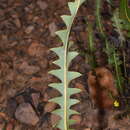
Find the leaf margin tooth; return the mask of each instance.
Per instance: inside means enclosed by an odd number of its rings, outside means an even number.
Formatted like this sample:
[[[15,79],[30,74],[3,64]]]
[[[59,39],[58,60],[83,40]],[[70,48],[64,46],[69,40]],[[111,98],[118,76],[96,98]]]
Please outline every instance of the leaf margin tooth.
[[[79,53],[75,51],[70,51],[72,52],[68,52],[68,68],[71,62],[75,57],[79,55]]]
[[[71,80],[72,81],[74,79],[79,78],[82,74],[79,72],[72,71],[68,71],[68,82],[69,84]]]
[[[63,43],[64,45],[66,43],[68,31],[67,29],[63,29],[65,30],[61,30],[54,32],[57,34],[55,35],[59,35],[58,36],[61,40]]]
[[[52,51],[56,53],[56,54],[59,58],[60,60],[62,55],[60,54],[64,54],[64,50],[63,46],[59,46],[61,47],[55,47],[50,49],[50,51]]]
[[[49,87],[53,88],[57,90],[62,94],[63,94],[63,90],[62,86],[63,88],[63,83],[51,83],[50,82]]]
[[[68,96],[72,96],[74,94],[80,93],[82,90],[78,88],[68,88]]]
[[[63,106],[63,102],[61,101],[63,101],[63,97],[61,95],[60,97],[56,97],[48,100],[50,101],[48,102],[53,102],[57,104],[61,107]]]
[[[72,16],[70,15],[62,15],[61,17],[64,22],[65,23],[68,28],[69,26],[72,21]]]
[[[69,110],[71,106],[76,104],[80,102],[78,99],[75,99],[71,98],[68,105]]]
[[[64,70],[60,69],[55,69],[57,70],[52,70],[48,72],[50,74],[57,77],[59,79],[63,82],[64,78],[60,75],[64,73],[61,72]]]

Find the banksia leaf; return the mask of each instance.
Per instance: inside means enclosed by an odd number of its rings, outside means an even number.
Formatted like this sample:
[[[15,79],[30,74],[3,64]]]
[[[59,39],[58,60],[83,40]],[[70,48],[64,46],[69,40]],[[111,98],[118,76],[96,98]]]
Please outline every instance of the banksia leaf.
[[[63,83],[52,83],[48,85],[53,88],[58,90],[62,95],[63,93]]]
[[[78,54],[78,52],[76,52],[72,51],[74,52],[69,52],[68,55],[68,65],[69,65],[73,58],[74,59]]]
[[[69,26],[72,21],[72,16],[66,15],[65,15],[61,16],[61,17],[65,23],[67,27]]]
[[[58,114],[61,118],[61,119],[56,126],[62,130],[67,130],[71,129],[69,127],[72,122],[69,117],[73,114],[77,114],[78,113],[71,109],[71,106],[79,102],[78,100],[74,99],[71,98],[71,95],[75,94],[80,92],[80,90],[75,88],[71,88],[69,87],[69,83],[74,79],[80,76],[81,76],[81,74],[77,72],[75,72],[69,71],[69,67],[71,62],[78,54],[79,53],[72,51],[74,52],[69,51],[69,37],[72,25],[75,17],[80,6],[85,0],[76,0],[73,2],[69,2],[68,4],[70,11],[71,15],[65,15],[61,16],[67,28],[63,30],[57,31],[56,33],[59,37],[63,43],[63,46],[52,48],[51,50],[56,53],[59,58],[59,59],[53,62],[55,64],[59,66],[61,68],[56,70],[52,70],[48,73],[55,76],[62,81],[60,82],[62,83],[51,83],[49,86],[57,90],[61,93],[62,96],[51,99],[50,101],[59,104],[60,107],[61,108],[54,111],[53,112],[53,113]]]
[[[75,104],[79,103],[79,100],[75,99],[70,99],[68,103],[70,104],[68,104],[68,108],[69,110],[71,106]]]
[[[73,79],[80,77],[82,75],[78,72],[68,72],[68,83]]]
[[[65,38],[69,36],[67,36],[68,34],[68,30],[61,30],[59,31],[58,31],[55,33],[59,36],[63,43],[65,43],[67,39]]]
[[[81,92],[81,90],[77,88],[69,88],[68,92],[69,90],[68,95],[74,95],[72,94],[77,93]]]
[[[59,47],[57,48],[52,48],[51,50],[55,52],[60,58],[59,60],[61,60],[62,56],[64,53],[64,48],[63,47]]]
[[[48,73],[54,75],[57,77],[63,82],[64,81],[64,77],[62,76],[63,74],[63,70],[61,69],[57,69],[59,70],[53,70]]]

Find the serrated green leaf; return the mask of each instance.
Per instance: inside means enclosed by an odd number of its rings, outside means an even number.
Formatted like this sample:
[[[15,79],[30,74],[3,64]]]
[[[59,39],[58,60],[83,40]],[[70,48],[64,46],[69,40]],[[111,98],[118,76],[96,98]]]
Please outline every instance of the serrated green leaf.
[[[68,68],[70,64],[70,63],[78,54],[78,52],[69,52],[68,55]]]
[[[59,59],[53,62],[55,64],[59,66],[59,68],[60,66],[62,70],[64,63],[64,59],[62,58],[63,59]]]
[[[69,125],[72,125],[76,123],[76,120],[74,120],[70,119],[69,121]],[[73,129],[71,129],[71,130],[75,130]],[[69,129],[69,130],[70,130],[70,129]]]
[[[76,11],[77,13],[77,8],[75,8],[79,5],[78,4],[75,0],[75,2],[69,2],[68,5],[72,16],[75,15]]]
[[[58,126],[61,130],[64,128],[64,121],[62,120],[60,120]]]
[[[58,90],[62,95],[63,93],[63,83],[52,83],[48,85],[53,88]]]
[[[68,108],[72,107],[71,106],[76,104],[79,103],[79,100],[75,99],[70,99],[68,104]]]
[[[55,110],[51,113],[58,115],[60,115],[61,118],[64,118],[64,114],[62,109],[57,109]]]
[[[56,89],[63,95],[60,97],[54,98],[49,101],[52,101],[59,104],[61,108],[58,110],[54,111],[54,113],[60,115],[62,119],[61,119],[57,125],[58,128],[61,128],[61,130],[68,130],[69,128],[69,124],[70,120],[69,119],[70,115],[75,113],[74,111],[70,109],[71,105],[72,105],[78,102],[76,99],[70,99],[71,94],[74,94],[79,92],[79,90],[75,88],[69,88],[69,82],[73,79],[79,77],[81,74],[77,72],[71,72],[67,71],[70,69],[68,67],[73,58],[78,54],[74,52],[69,52],[69,37],[71,29],[74,19],[76,16],[78,9],[80,6],[85,0],[75,0],[75,2],[70,2],[68,3],[70,10],[71,14],[70,16],[66,15],[63,15],[62,18],[65,23],[67,27],[67,29],[59,31],[56,32],[56,33],[62,41],[64,46],[51,49],[51,50],[55,52],[59,58],[59,59],[53,62],[54,63],[60,67],[61,68],[57,70],[53,70],[49,72],[50,74],[54,75],[61,80],[61,83],[56,83],[50,84],[51,87]]]
[[[61,16],[67,27],[69,26],[72,21],[72,16],[67,15],[63,15]]]
[[[74,94],[82,92],[81,91],[81,90],[77,88],[68,88],[68,96],[70,96]]]
[[[56,32],[57,35],[59,36],[63,43],[65,43],[67,39],[68,30],[66,28],[65,30],[61,30]]]
[[[69,70],[68,75],[68,83],[72,80],[81,76],[82,75],[78,72],[70,72]]]
[[[64,81],[63,72],[65,72],[61,69],[56,69],[58,70],[52,70],[48,72],[48,73],[53,75],[57,77],[63,82]]]
[[[54,102],[60,105],[61,108],[64,104],[63,101],[63,97],[56,97],[54,98],[49,100],[50,102]]]
[[[59,47],[57,48],[51,48],[50,50],[54,52],[58,55],[60,60],[63,58],[64,54],[64,47]]]
[[[80,0],[80,5],[84,3],[86,0]]]
[[[70,115],[78,114],[80,113],[76,111],[71,109],[68,109],[69,116]]]

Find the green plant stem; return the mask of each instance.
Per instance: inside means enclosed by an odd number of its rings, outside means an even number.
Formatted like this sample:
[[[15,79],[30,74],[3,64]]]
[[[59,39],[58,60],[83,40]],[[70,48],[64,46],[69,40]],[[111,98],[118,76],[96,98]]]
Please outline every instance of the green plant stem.
[[[89,45],[88,49],[89,55],[88,54],[87,59],[89,60],[89,64],[92,66],[92,70],[93,69],[97,66],[96,61],[94,54],[95,50],[93,39],[93,33],[92,26],[93,26],[90,22],[88,25],[88,35]]]
[[[123,64],[124,72],[124,76],[127,77],[126,64],[126,58],[124,57],[126,57],[124,49],[124,45],[123,47],[124,43],[121,39],[121,49],[123,57]]]
[[[89,40],[89,49],[92,53],[94,51],[94,47],[93,38],[92,26],[89,22],[88,28]]]
[[[124,49],[122,52],[123,54],[123,64],[124,72],[124,76],[127,77],[126,64],[126,57]]]
[[[121,84],[122,86],[120,76],[119,67],[116,60],[116,55],[114,51],[113,58],[114,56],[114,61],[116,72],[116,77],[118,86],[119,92],[122,92],[122,87]]]
[[[67,110],[68,100],[67,102],[68,97],[67,94],[68,96],[67,92],[68,84],[68,79],[67,75],[68,69],[68,61],[67,63],[68,59],[67,60],[68,52],[68,48],[69,44],[68,46],[69,37],[71,29],[73,22],[78,10],[78,8],[80,5],[80,1],[77,2],[77,7],[75,12],[76,13],[72,15],[72,19],[70,24],[68,25],[70,26],[67,26],[68,33],[67,33],[64,50],[65,50],[64,61],[64,130],[68,130],[69,128],[68,129],[69,126],[67,120],[69,120],[68,113],[67,115]]]
[[[105,41],[106,48],[109,52],[109,48],[107,39],[105,33],[104,35],[103,27],[101,22],[101,18],[100,11],[102,3],[102,0],[96,0],[96,19],[97,25],[101,34],[102,34],[102,36]],[[122,83],[121,82],[119,69],[120,69],[118,64],[117,63],[116,58],[116,54],[115,51],[113,55],[112,53],[114,59],[114,63],[115,73],[117,74],[115,74],[117,81],[117,86],[119,90],[119,92],[122,92],[122,85],[121,87]],[[111,59],[111,57],[108,53],[108,59]],[[120,29],[119,27],[118,29]],[[125,61],[124,62],[125,64]]]
[[[102,0],[96,0],[96,19],[97,25],[102,35],[104,36],[103,29],[101,21],[101,17],[100,12],[102,4]]]
[[[121,42],[120,47],[122,52],[123,58],[123,62],[124,74],[125,78],[127,76],[126,69],[126,62],[125,55],[124,46],[125,42],[124,44],[125,39],[122,28],[121,19],[119,17],[119,10],[117,10],[119,9],[115,10],[113,17],[113,22],[115,23],[113,23],[116,28],[116,30],[119,34],[119,38]]]
[[[128,0],[120,0],[120,17],[123,18],[123,19],[128,21],[129,23],[130,21],[130,9],[128,4]]]

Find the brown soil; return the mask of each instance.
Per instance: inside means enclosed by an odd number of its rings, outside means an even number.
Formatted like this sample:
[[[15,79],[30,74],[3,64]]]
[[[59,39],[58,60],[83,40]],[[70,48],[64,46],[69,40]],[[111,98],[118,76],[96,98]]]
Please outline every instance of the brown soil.
[[[51,114],[52,111],[59,107],[59,106],[53,103],[47,101],[52,98],[61,95],[55,89],[49,88],[48,84],[54,82],[58,82],[57,78],[53,76],[48,74],[48,71],[57,68],[52,62],[57,58],[56,54],[48,50],[53,47],[60,46],[61,44],[56,36],[54,32],[59,29],[66,28],[64,24],[60,17],[61,15],[69,13],[66,0],[1,0],[0,3],[0,130],[57,130],[59,129],[51,127],[60,119],[58,116]],[[87,80],[87,74],[90,70],[90,66],[86,62],[85,54],[87,46],[86,21],[86,17],[89,17],[90,21],[94,19],[93,12],[94,7],[90,7],[93,5],[93,2],[87,2],[81,7],[76,19],[74,27],[72,29],[72,34],[71,39],[76,43],[74,48],[80,52],[80,55],[75,58],[72,63],[70,69],[83,73],[81,77],[77,79],[72,81],[72,86],[79,88],[83,91],[79,94],[76,94],[74,97],[80,100],[80,103],[74,106],[73,109],[74,109],[81,113],[81,115],[73,115],[71,118],[76,120],[76,125],[71,126],[77,130],[89,130],[90,127],[95,126],[97,122],[94,118],[97,112],[93,107],[90,100],[88,91]],[[120,112],[116,110],[108,111],[104,120],[107,118],[108,122],[108,126],[105,130],[130,130],[130,120],[126,117],[117,121],[112,116]],[[97,48],[99,52],[97,52],[97,59],[99,63],[99,66],[104,66],[106,63],[104,57],[100,54],[100,44],[97,44]],[[107,29],[109,29],[108,34],[112,29],[108,27],[110,21],[106,22]],[[97,38],[95,42],[100,43],[100,39]],[[105,16],[108,12],[104,10],[104,14]],[[127,50],[128,55],[129,54],[130,50]]]

